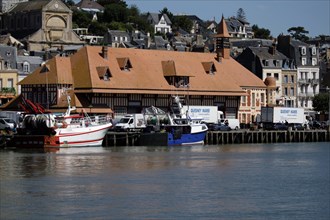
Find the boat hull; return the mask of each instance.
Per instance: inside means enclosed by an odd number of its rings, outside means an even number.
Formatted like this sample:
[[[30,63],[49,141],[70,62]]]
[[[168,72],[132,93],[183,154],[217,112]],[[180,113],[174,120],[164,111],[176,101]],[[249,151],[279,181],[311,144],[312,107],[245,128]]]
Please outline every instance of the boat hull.
[[[203,144],[204,144],[205,137],[206,135],[206,131],[202,131],[204,132],[192,133],[187,134],[183,134],[178,138],[177,139],[173,133],[168,133],[168,146],[183,145]]]
[[[60,129],[56,129],[56,133],[55,136],[51,137],[49,141],[49,144],[47,144],[47,147],[80,147],[97,146],[101,146],[104,138],[108,130],[111,126],[112,125],[106,124],[105,125],[101,125],[92,127],[77,127]]]

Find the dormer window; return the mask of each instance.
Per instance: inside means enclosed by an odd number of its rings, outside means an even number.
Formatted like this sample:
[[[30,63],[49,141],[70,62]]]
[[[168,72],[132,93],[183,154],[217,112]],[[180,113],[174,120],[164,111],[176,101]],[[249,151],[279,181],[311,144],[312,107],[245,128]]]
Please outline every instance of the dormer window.
[[[311,51],[312,49],[312,55],[316,55],[316,47],[312,47]]]
[[[263,60],[264,67],[265,66],[269,66],[269,61],[267,60]]]
[[[301,47],[301,55],[306,55],[306,47]]]
[[[50,71],[49,65],[42,65],[42,70],[41,68],[40,73],[46,73]]]
[[[131,63],[129,59],[130,58],[124,57],[126,58],[117,58],[117,61],[121,70],[124,71],[130,71],[130,70],[132,67]]]
[[[216,73],[216,69],[214,63],[212,62],[202,62],[203,67],[206,73],[212,75],[214,75]]]
[[[96,67],[98,75],[100,80],[109,81],[111,80],[109,79],[113,76],[112,75],[108,67],[106,66],[98,66],[100,67]]]
[[[28,73],[30,70],[30,64],[28,62],[24,62],[23,65],[23,72]]]
[[[162,64],[163,74],[169,85],[175,86],[177,88],[188,88],[189,86],[190,81],[189,81],[192,76],[188,73],[187,73],[185,68],[183,68],[179,65],[176,66],[174,61],[173,60],[170,60],[166,61],[162,61]]]

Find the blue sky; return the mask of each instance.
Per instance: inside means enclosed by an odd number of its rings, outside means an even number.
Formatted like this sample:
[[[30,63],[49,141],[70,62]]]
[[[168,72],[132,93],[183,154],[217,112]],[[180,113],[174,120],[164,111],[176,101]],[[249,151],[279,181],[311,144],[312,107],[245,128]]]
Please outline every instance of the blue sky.
[[[215,18],[216,22],[219,22],[223,13],[225,18],[236,15],[238,9],[243,8],[247,19],[251,26],[256,23],[261,28],[265,28],[270,30],[273,37],[277,37],[280,33],[288,34],[287,29],[293,27],[302,26],[309,32],[308,37],[314,37],[321,34],[330,35],[330,0],[256,0],[252,1],[248,0],[178,0],[125,0],[128,6],[135,5],[139,8],[141,13],[148,12],[157,12],[157,13],[165,7],[175,15],[178,14],[185,14],[196,15],[203,20],[212,20]]]

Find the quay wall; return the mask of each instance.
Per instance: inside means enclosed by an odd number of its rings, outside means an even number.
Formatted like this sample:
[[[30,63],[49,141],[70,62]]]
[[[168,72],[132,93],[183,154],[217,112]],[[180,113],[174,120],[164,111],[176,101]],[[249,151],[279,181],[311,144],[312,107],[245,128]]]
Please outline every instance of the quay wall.
[[[275,131],[253,130],[255,131],[247,130],[240,130],[238,131],[208,131],[204,142],[208,145],[238,144],[255,143],[274,143],[297,142],[330,142],[330,132],[327,130],[318,130],[296,131]],[[139,146],[140,133],[132,132],[108,132],[103,142],[103,146],[107,147],[116,146]],[[157,139],[162,137],[155,136],[155,141],[154,143],[157,147]]]

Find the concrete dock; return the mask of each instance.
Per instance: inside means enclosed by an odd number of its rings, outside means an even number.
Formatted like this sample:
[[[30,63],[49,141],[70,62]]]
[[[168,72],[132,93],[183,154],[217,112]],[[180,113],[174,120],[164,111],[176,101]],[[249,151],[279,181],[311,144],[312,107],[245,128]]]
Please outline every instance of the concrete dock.
[[[330,142],[330,132],[326,130],[317,130],[295,131],[275,131],[253,130],[255,131],[247,130],[239,130],[237,131],[208,131],[204,142],[208,145],[236,144],[257,143],[274,143],[297,142]],[[109,147],[114,146],[139,146],[140,134],[135,132],[108,132],[104,139],[103,146]]]

